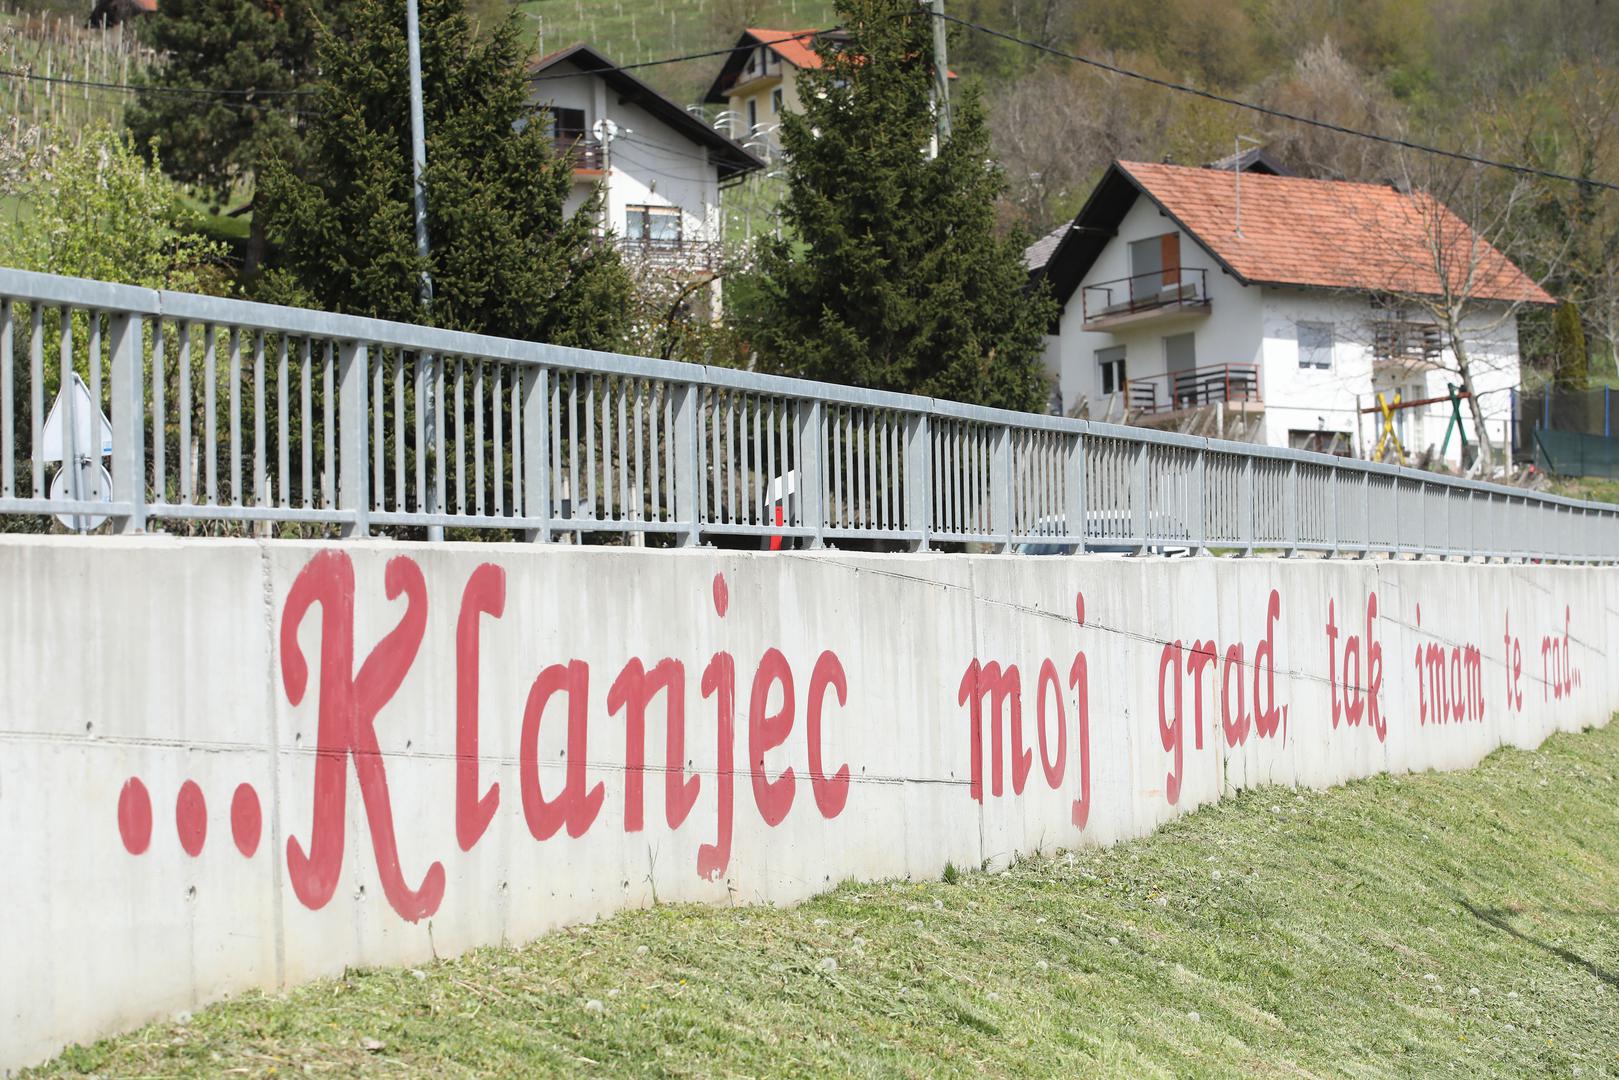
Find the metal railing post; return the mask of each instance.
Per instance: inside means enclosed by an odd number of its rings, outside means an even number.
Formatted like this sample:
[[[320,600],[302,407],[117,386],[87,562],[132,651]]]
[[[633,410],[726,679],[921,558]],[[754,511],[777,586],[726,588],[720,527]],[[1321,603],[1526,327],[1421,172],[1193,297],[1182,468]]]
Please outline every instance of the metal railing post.
[[[914,551],[929,550],[932,501],[932,470],[930,425],[927,413],[912,413],[905,418],[905,528],[922,534],[911,544]]]
[[[346,341],[340,345],[338,369],[339,429],[338,461],[339,465],[338,508],[353,513],[355,520],[343,526],[344,537],[365,537],[369,535],[369,471],[368,347],[364,342]]]
[[[116,531],[127,534],[141,533],[146,531],[146,479],[145,475],[142,342],[143,321],[138,315],[116,314],[109,317],[112,445],[111,461],[112,485],[111,497],[114,502],[130,504],[130,513],[113,520]],[[93,460],[99,461],[99,432],[91,437]],[[90,363],[98,363],[100,358],[92,357]]]
[[[801,471],[798,493],[803,522],[813,528],[814,533],[810,541],[810,548],[817,549],[824,547],[825,511],[825,454],[824,407],[819,399],[799,402],[797,438],[802,457],[799,464]]]
[[[1193,556],[1202,555],[1206,550],[1206,498],[1206,447],[1199,447],[1194,453],[1193,480],[1193,501],[1196,510],[1192,515],[1190,534]]]
[[[1414,544],[1414,553],[1419,560],[1426,556],[1430,550],[1429,535],[1430,530],[1427,509],[1427,485],[1425,481],[1419,479],[1416,483],[1418,514],[1418,525],[1420,532]]]
[[[1144,440],[1137,444],[1136,457],[1132,471],[1131,488],[1132,526],[1138,554],[1145,554],[1148,546],[1149,506],[1148,443]]]
[[[1239,478],[1238,536],[1244,555],[1252,555],[1254,549],[1257,511],[1254,478],[1255,458],[1251,454],[1244,455]]]
[[[1468,489],[1466,493],[1466,525],[1467,553],[1466,560],[1471,561],[1476,555],[1478,546],[1477,512],[1475,506],[1475,489]]]
[[[1284,481],[1283,508],[1286,542],[1286,556],[1290,558],[1297,556],[1300,533],[1299,520],[1299,475],[1298,462],[1290,459]]]
[[[700,458],[702,386],[689,383],[670,388],[674,396],[673,419],[674,452],[670,467],[673,472],[674,514],[677,522],[686,526],[679,533],[679,547],[696,547],[700,541],[701,494],[703,489]]]
[[[991,506],[991,530],[996,538],[994,542],[997,550],[1003,554],[1011,549],[1013,525],[1012,516],[1012,467],[1011,428],[1004,425],[996,426],[992,439],[990,468]]]
[[[1330,541],[1330,557],[1337,557],[1341,554],[1343,536],[1342,519],[1339,497],[1339,488],[1340,468],[1334,463],[1329,470],[1329,501],[1332,517]]]
[[[1371,473],[1363,470],[1360,474],[1361,480],[1361,513],[1363,525],[1363,544],[1360,555],[1361,558],[1370,558],[1372,551]]]
[[[526,530],[526,539],[532,542],[547,543],[551,541],[551,485],[552,465],[550,458],[549,370],[542,367],[518,368],[523,381],[522,396],[523,449],[524,516],[540,518],[540,525]]]
[[[1064,508],[1064,526],[1069,536],[1078,538],[1078,552],[1084,554],[1087,531],[1086,488],[1085,463],[1086,441],[1084,433],[1074,435],[1072,445],[1065,457]]]

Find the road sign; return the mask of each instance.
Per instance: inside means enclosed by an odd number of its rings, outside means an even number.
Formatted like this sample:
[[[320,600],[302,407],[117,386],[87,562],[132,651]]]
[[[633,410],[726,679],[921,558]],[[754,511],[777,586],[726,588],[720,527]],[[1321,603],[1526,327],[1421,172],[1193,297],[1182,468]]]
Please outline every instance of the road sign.
[[[86,386],[76,373],[72,373],[70,383],[57,395],[42,429],[42,460],[48,462],[63,461],[68,443],[68,421],[72,424],[72,446],[79,457],[106,457],[112,453],[112,428],[106,416],[96,407]],[[65,399],[72,402],[71,412],[64,405]],[[93,427],[93,418],[99,421],[99,429]],[[91,434],[99,430],[99,439]]]
[[[52,500],[111,502],[112,479],[108,470],[97,461],[82,457],[77,466],[65,465],[57,470],[50,484],[49,495]],[[108,519],[106,514],[57,514],[57,519],[65,528],[79,532],[92,531]]]

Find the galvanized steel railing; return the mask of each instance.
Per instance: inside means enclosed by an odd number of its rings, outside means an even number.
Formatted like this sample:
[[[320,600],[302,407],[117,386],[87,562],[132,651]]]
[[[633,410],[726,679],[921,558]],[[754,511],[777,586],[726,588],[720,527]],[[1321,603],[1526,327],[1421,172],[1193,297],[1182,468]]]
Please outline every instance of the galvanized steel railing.
[[[1378,464],[928,399],[331,314],[0,269],[0,519],[6,528],[43,527],[51,514],[83,527],[104,516],[118,532],[142,532],[161,521],[192,528],[280,522],[349,535],[422,527],[497,530],[539,541],[581,533],[653,534],[686,546],[729,535],[812,546],[862,539],[918,549],[975,542],[1005,549],[1274,551],[1600,561],[1619,558],[1619,508]],[[110,480],[98,466],[96,421],[70,410],[48,422],[66,368],[110,419]],[[48,475],[51,456],[78,462],[65,486]]]

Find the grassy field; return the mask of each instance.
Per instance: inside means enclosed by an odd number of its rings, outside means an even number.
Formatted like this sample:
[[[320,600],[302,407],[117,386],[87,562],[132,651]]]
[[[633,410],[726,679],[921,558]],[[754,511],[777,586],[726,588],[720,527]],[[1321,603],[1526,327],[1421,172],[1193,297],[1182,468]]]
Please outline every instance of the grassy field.
[[[527,0],[516,5],[534,32],[537,52],[547,52],[580,42],[594,44],[616,63],[629,64],[733,46],[746,18],[755,26],[794,29],[831,25],[832,0],[564,0]],[[711,57],[682,63],[641,69],[636,75],[682,104],[695,102],[717,74],[725,57]]]
[[[1619,1054],[1619,722],[1601,731],[1555,738],[1537,752],[1499,752],[1473,772],[1371,779],[1323,794],[1265,788],[1199,812],[1138,843],[1024,861],[1004,874],[947,872],[943,881],[850,885],[788,910],[669,907],[631,913],[513,949],[488,949],[419,970],[359,971],[282,995],[253,995],[64,1055],[32,1076],[276,1075],[688,1075],[1617,1076]]]

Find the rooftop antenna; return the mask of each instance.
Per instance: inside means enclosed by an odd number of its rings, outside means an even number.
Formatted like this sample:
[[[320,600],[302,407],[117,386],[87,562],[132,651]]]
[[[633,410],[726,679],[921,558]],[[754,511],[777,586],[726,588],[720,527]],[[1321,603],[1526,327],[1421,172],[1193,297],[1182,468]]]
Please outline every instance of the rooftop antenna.
[[[1240,178],[1242,174],[1242,143],[1247,142],[1256,147],[1263,145],[1262,140],[1247,136],[1237,135],[1234,139],[1234,153],[1232,159],[1232,165],[1234,176],[1235,200],[1235,234],[1239,239],[1244,237],[1241,222],[1241,191]]]

